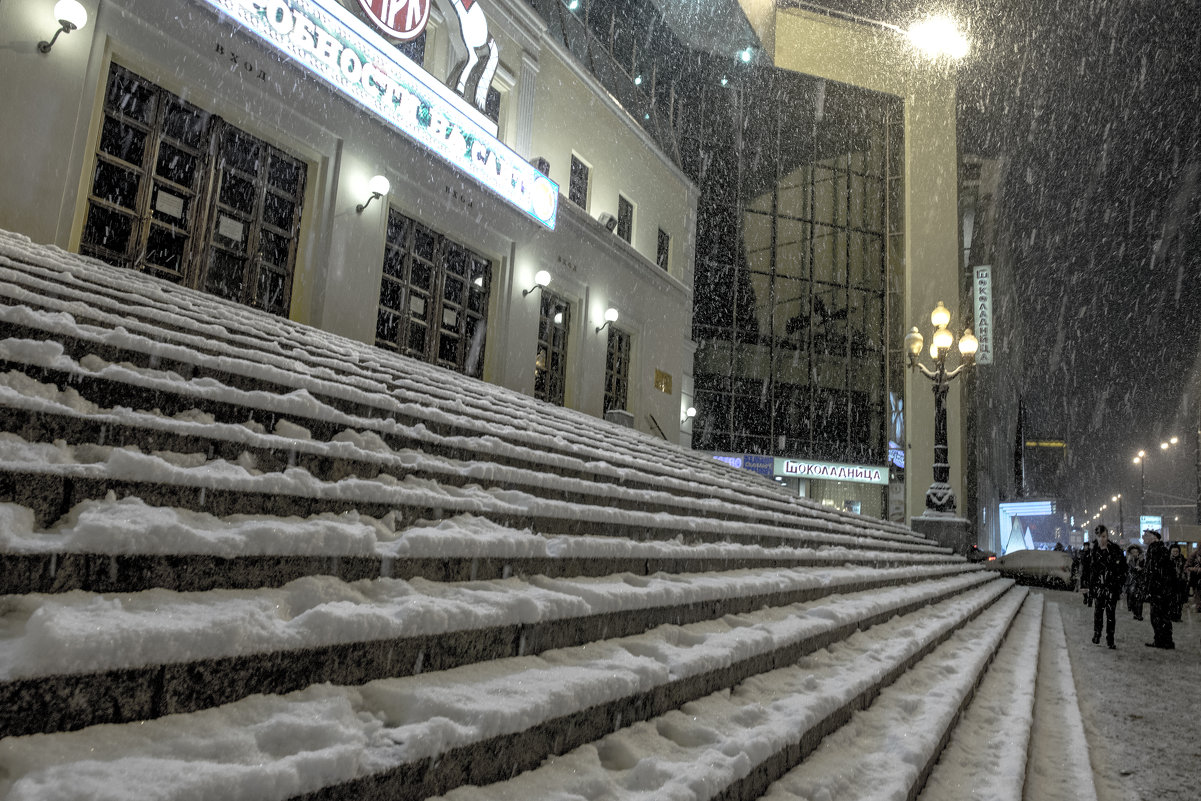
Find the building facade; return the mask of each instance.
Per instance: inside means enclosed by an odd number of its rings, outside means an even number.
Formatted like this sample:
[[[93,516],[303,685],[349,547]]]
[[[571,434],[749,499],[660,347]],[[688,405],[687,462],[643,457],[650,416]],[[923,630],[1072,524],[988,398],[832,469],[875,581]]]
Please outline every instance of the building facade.
[[[680,422],[691,399],[692,251],[698,190],[525,3],[490,0],[481,3],[300,0],[260,3],[225,0],[89,0],[85,25],[59,36],[47,53],[36,46],[54,33],[53,4],[37,0],[0,4],[0,26],[12,46],[0,51],[0,105],[5,157],[0,163],[0,227],[391,350],[597,416],[612,412],[646,433],[689,444]]]
[[[14,46],[0,52],[0,103],[23,112],[0,118],[0,132],[13,154],[0,168],[0,227],[224,296],[594,415],[609,414],[647,432],[761,471],[822,502],[900,521],[921,512],[933,467],[934,403],[925,380],[904,369],[903,335],[943,300],[961,331],[954,74],[946,65],[923,61],[897,33],[812,11],[728,0],[702,21],[679,3],[638,0],[408,0],[163,0],[86,0],[89,21],[41,53],[36,43],[53,32],[49,1],[11,0],[0,6],[0,20]],[[950,427],[951,485],[963,499],[963,428]],[[951,421],[960,420],[960,386],[947,397]],[[370,191],[376,175],[388,179],[388,192]]]

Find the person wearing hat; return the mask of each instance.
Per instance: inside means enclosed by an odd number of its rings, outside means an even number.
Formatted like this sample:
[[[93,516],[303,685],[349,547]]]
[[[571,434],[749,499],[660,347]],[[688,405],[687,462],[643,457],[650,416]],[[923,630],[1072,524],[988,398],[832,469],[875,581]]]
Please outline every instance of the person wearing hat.
[[[1150,529],[1143,532],[1144,542],[1147,546],[1146,557],[1146,579],[1147,595],[1150,607],[1150,617],[1154,635],[1153,641],[1145,644],[1149,647],[1168,649],[1174,649],[1170,607],[1176,592],[1176,575],[1166,546],[1159,531]]]
[[[1116,648],[1114,639],[1116,608],[1127,574],[1127,562],[1121,548],[1115,543],[1109,542],[1107,526],[1099,525],[1094,530],[1094,541],[1089,569],[1090,591],[1094,599],[1093,632],[1092,642],[1099,645],[1103,622],[1105,624],[1106,642],[1110,649]]]

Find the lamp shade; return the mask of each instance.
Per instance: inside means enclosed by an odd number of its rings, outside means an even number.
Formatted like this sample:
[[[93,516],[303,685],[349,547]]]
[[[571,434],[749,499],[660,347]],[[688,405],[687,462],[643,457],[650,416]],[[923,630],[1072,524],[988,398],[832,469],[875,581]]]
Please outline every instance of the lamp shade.
[[[54,7],[54,15],[56,22],[69,24],[74,29],[82,28],[86,24],[88,16],[85,7],[76,0],[59,0]]]
[[[689,406],[685,412],[685,418],[692,418],[696,416],[697,412],[694,406]]]
[[[950,312],[940,300],[931,314],[931,323],[937,328],[944,328],[950,323]]]
[[[950,331],[944,327],[940,327],[935,332],[933,338],[933,346],[941,351],[945,351],[950,349],[954,341],[954,337]]]
[[[978,349],[978,340],[972,333],[970,328],[966,328],[959,342],[959,350],[963,356],[969,358],[974,357]]]
[[[611,307],[605,310],[604,319],[607,323],[611,323],[617,321],[619,314],[618,309]]]
[[[368,190],[374,195],[385,195],[389,193],[390,189],[390,182],[385,176],[378,174],[369,179]]]
[[[539,270],[534,277],[534,284],[537,286],[546,287],[551,281],[551,274],[546,270]]]
[[[917,327],[913,327],[904,340],[905,346],[907,350],[912,356],[916,357],[920,355],[924,346],[924,338]]]

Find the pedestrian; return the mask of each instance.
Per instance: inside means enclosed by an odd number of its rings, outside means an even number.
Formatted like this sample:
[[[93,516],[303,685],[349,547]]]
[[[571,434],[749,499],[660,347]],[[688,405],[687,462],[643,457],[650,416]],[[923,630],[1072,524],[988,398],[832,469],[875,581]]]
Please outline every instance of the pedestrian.
[[[1190,555],[1186,562],[1186,570],[1189,582],[1192,588],[1195,607],[1197,612],[1201,612],[1201,547],[1197,547]]]
[[[1080,555],[1080,579],[1084,597],[1084,604],[1091,606],[1092,602],[1090,571],[1091,563],[1091,543],[1086,541],[1082,547]]]
[[[1145,563],[1141,546],[1132,543],[1127,550],[1127,564],[1128,572],[1125,590],[1127,608],[1132,614],[1134,620],[1143,621],[1143,607],[1145,596]]]
[[[1092,642],[1099,645],[1103,622],[1105,626],[1106,642],[1109,649],[1116,649],[1114,638],[1115,629],[1116,605],[1127,576],[1127,561],[1119,545],[1109,542],[1107,526],[1099,525],[1094,530],[1094,541],[1089,568],[1090,586],[1094,601],[1093,634]]]
[[[1169,613],[1170,619],[1174,622],[1182,622],[1183,605],[1187,603],[1188,589],[1186,574],[1186,560],[1183,554],[1179,543],[1172,543],[1169,547],[1169,557],[1175,578],[1174,593],[1170,604]]]
[[[1147,597],[1150,607],[1150,617],[1154,634],[1152,642],[1146,643],[1148,647],[1174,649],[1174,645],[1170,615],[1170,605],[1175,593],[1175,575],[1167,549],[1158,530],[1147,529],[1143,533],[1143,538],[1146,545],[1146,575]]]

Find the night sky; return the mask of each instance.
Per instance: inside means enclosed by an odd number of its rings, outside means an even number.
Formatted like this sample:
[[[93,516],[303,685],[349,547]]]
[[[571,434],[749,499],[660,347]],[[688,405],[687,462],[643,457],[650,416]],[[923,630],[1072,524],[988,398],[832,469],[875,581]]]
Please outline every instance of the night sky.
[[[1028,434],[1067,438],[1073,502],[1091,508],[1116,491],[1137,499],[1139,474],[1130,457],[1142,446],[1156,450],[1147,466],[1148,504],[1153,490],[1195,498],[1194,463],[1199,410],[1196,395],[1201,303],[1201,7],[1194,3],[1036,1],[1019,12],[983,5],[959,12],[972,20],[975,50],[960,74],[960,134],[964,151],[1005,158],[999,260],[1014,265],[1021,293],[1024,387]],[[1159,439],[1175,432],[1183,441],[1173,456],[1159,456]]]

